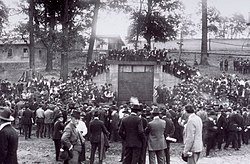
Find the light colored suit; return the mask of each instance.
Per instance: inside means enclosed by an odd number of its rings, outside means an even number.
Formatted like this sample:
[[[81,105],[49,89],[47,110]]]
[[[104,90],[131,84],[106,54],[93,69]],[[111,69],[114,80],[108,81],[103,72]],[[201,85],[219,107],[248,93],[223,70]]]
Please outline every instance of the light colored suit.
[[[151,151],[159,150],[163,150],[167,148],[167,145],[166,140],[164,135],[166,130],[166,124],[165,120],[163,120],[158,117],[159,118],[154,118],[150,123],[149,121],[148,128],[149,133],[148,142],[148,150]]]
[[[202,151],[203,144],[202,139],[202,121],[200,117],[193,113],[189,116],[188,121],[185,127],[184,132],[184,143],[185,145],[184,149],[184,153],[190,152],[194,152],[197,153]]]
[[[158,117],[154,117],[154,118],[150,123],[149,121],[147,132],[149,133],[148,140],[149,159],[149,163],[151,164],[155,164],[155,154],[157,157],[157,163],[160,164],[165,164],[165,158],[164,149],[168,148],[167,147],[166,138],[165,140],[166,132],[166,121],[161,119]]]

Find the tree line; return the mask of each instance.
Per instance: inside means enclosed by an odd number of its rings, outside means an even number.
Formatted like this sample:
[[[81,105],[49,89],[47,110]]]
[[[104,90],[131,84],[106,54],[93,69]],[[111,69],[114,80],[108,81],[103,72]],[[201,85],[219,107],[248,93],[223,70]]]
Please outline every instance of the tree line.
[[[70,51],[76,43],[85,46],[89,43],[87,62],[91,62],[96,32],[96,28],[99,10],[123,12],[131,15],[132,22],[129,28],[127,40],[133,43],[137,50],[139,39],[145,39],[150,47],[151,41],[164,42],[176,39],[179,31],[182,31],[183,37],[198,35],[195,27],[201,29],[200,24],[196,25],[192,20],[185,15],[185,7],[180,0],[22,0],[18,7],[14,9],[8,9],[2,0],[0,0],[0,28],[1,36],[4,36],[3,30],[8,20],[8,16],[10,12],[19,13],[23,13],[29,16],[29,21],[26,23],[20,23],[13,31],[14,34],[27,41],[29,37],[31,46],[33,41],[41,41],[46,48],[47,54],[46,71],[51,71],[53,68],[53,56],[55,52],[61,52],[61,75],[66,81],[68,72],[68,55]],[[207,9],[207,28],[208,32],[215,37],[228,38],[233,38],[238,37],[244,33],[247,27],[245,17],[241,14],[235,14],[231,17],[223,17],[215,7],[208,6]],[[202,14],[202,6],[200,9],[196,14]],[[31,63],[30,67],[34,67]],[[30,62],[32,63],[33,57]]]

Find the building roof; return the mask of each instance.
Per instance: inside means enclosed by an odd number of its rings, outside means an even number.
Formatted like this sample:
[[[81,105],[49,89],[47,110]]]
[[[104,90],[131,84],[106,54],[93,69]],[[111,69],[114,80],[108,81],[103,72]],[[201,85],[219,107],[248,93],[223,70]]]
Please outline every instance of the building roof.
[[[0,45],[10,44],[15,45],[24,45],[29,44],[29,40],[28,39],[26,40],[19,38],[21,39],[17,38],[3,38],[1,39],[0,40]]]
[[[97,35],[96,38],[99,39],[106,39],[115,41],[123,46],[125,46],[125,44],[121,38],[120,35]]]

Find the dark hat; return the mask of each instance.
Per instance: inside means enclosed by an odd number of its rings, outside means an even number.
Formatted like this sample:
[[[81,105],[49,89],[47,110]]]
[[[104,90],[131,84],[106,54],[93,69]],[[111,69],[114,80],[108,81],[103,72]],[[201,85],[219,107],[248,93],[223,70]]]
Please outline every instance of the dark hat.
[[[77,119],[80,119],[80,111],[76,110],[73,110],[71,114],[71,116]]]
[[[158,107],[154,107],[156,108],[153,108],[152,114],[160,114],[160,111]]]
[[[129,112],[128,109],[125,109],[122,113],[127,114],[131,113]]]
[[[0,118],[1,120],[10,121],[14,121],[14,117],[12,116],[11,115],[11,111],[9,107],[0,107]]]
[[[166,110],[162,110],[161,114],[164,115],[166,115],[167,111]]]
[[[95,111],[94,111],[93,115],[94,117],[98,117],[99,116],[99,112],[97,110]]]
[[[138,104],[132,104],[131,109],[133,111],[142,111],[142,106]]]
[[[248,108],[244,107],[243,106],[242,111],[247,111],[247,109]]]
[[[63,119],[63,115],[61,111],[60,113],[59,113],[55,116],[55,120],[59,119],[61,116]]]
[[[192,105],[191,104],[187,104],[185,107],[186,112],[189,113],[194,113],[194,109]]]
[[[216,115],[216,112],[213,110],[212,109],[209,113],[209,115]]]

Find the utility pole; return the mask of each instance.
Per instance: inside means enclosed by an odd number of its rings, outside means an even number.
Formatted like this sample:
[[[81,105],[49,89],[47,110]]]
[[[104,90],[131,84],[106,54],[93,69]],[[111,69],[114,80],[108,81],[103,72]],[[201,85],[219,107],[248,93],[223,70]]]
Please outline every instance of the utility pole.
[[[34,0],[29,0],[29,43],[30,41],[29,48],[29,68],[33,70],[35,69],[35,62],[34,47],[34,22],[33,24],[34,16]]]
[[[183,42],[183,38],[182,29],[180,32],[180,42],[177,42],[177,43],[179,46],[179,62],[181,59],[182,50]]]

